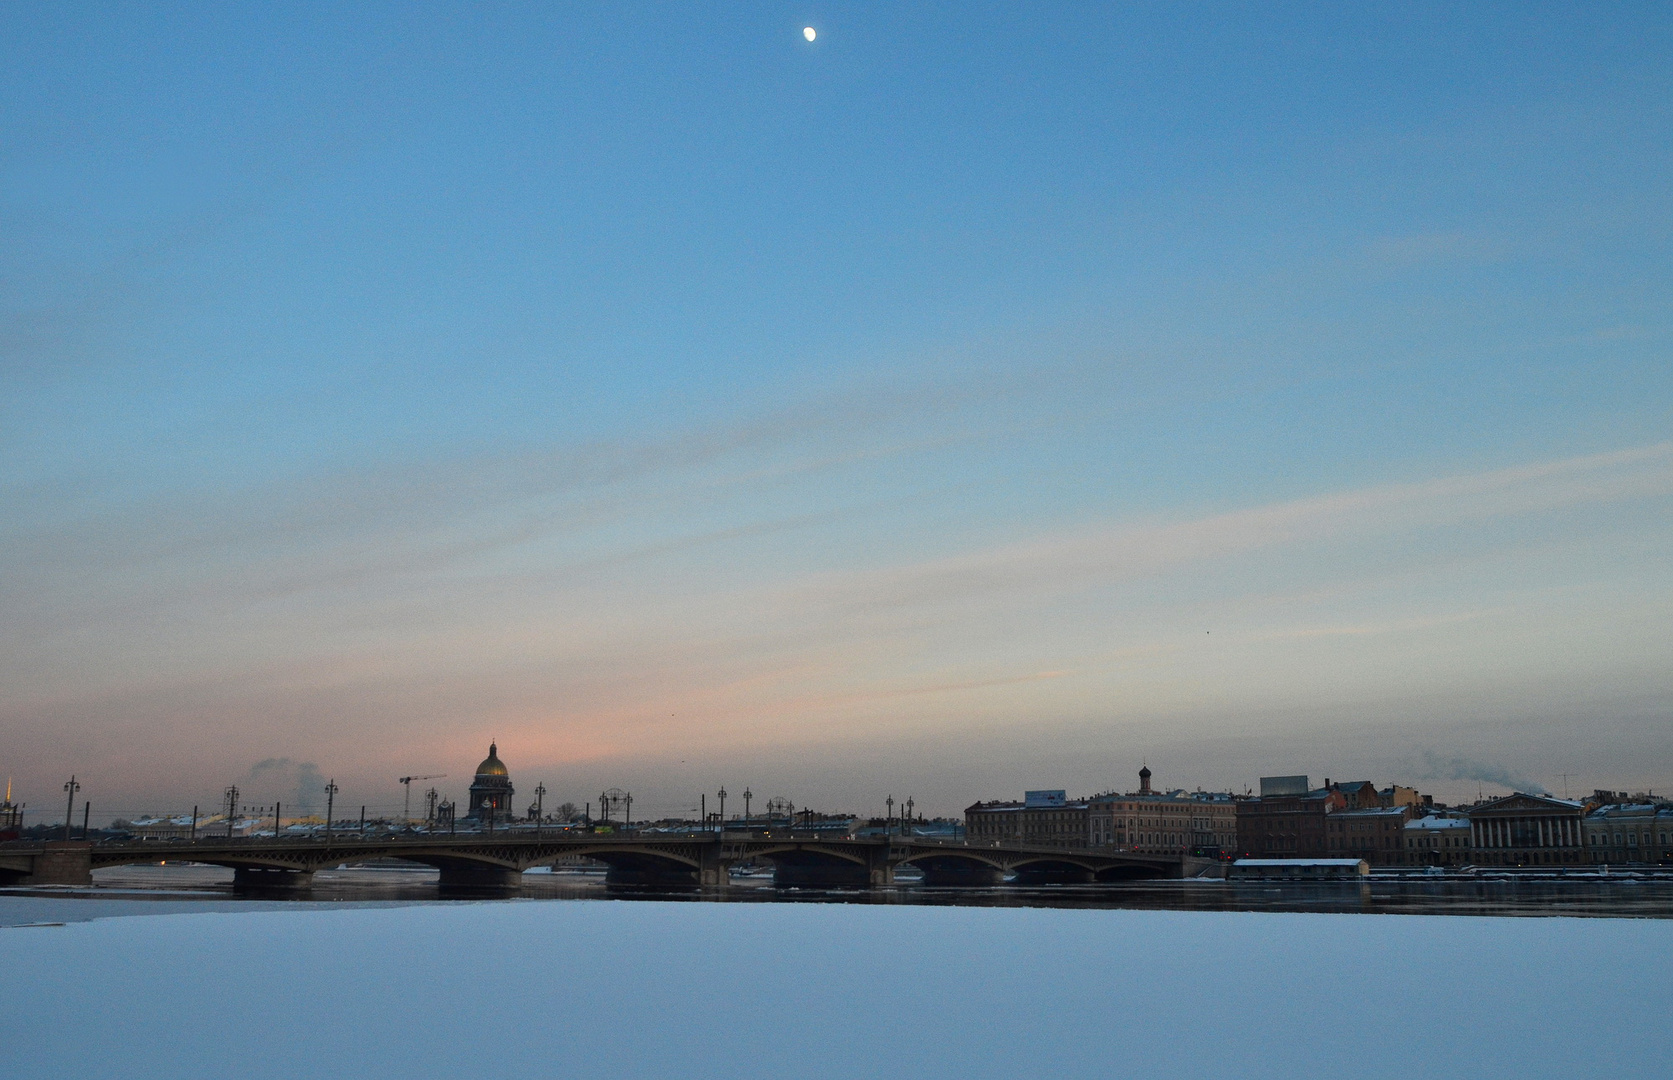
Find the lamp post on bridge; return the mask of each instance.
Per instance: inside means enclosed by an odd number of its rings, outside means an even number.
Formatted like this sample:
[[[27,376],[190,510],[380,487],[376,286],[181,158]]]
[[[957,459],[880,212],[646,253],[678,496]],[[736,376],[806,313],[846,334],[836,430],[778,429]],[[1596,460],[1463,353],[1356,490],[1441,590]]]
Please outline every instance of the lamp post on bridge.
[[[750,810],[750,802],[753,795],[747,785],[743,796],[745,803],[745,828],[748,829],[752,820]]]
[[[891,831],[893,824],[892,814],[893,810],[894,801],[892,794],[886,798],[886,804],[887,810],[885,824],[885,837],[891,835]]]
[[[339,792],[339,787],[335,784],[334,779],[329,780],[324,790],[328,797],[328,806],[325,825],[326,831],[326,843],[328,847],[332,838],[332,825],[335,794]]]
[[[224,792],[224,796],[227,802],[227,828],[226,835],[230,840],[234,833],[234,822],[237,812],[237,801],[240,793],[236,785],[228,787]]]
[[[913,815],[914,801],[910,796],[905,802],[906,811],[901,832],[902,837],[907,835],[906,823],[911,822]]]
[[[64,785],[63,789],[67,794],[67,804],[63,838],[66,843],[71,839],[71,834],[73,814],[73,804],[76,793],[82,788],[74,774],[70,779]]]
[[[546,789],[542,781],[535,789],[536,800],[535,813],[537,829],[537,838],[543,834],[543,800]]]
[[[719,804],[719,818],[717,831],[724,832],[724,805],[728,793],[723,785],[718,792]]]

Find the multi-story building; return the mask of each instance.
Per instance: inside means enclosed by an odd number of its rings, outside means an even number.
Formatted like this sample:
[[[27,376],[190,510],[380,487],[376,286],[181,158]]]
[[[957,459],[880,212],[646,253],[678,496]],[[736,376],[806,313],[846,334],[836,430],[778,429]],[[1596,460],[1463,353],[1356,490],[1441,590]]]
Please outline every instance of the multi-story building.
[[[1151,785],[1151,771],[1146,767],[1141,769],[1139,791],[1125,794],[1104,794],[1088,800],[1088,843],[1090,847],[1147,852],[1216,855],[1234,850],[1237,842],[1237,804],[1229,794],[1185,791],[1155,792]]]
[[[1341,792],[1328,787],[1312,790],[1308,776],[1261,777],[1261,797],[1236,801],[1237,852],[1244,857],[1271,858],[1324,858],[1327,852],[1326,817],[1332,812],[1346,809],[1346,801]]]
[[[1578,802],[1519,792],[1472,807],[1467,811],[1472,828],[1472,861],[1483,866],[1522,866],[1571,865],[1587,861],[1586,836],[1582,818],[1584,807]]]
[[[1069,801],[1061,790],[1027,792],[1024,802],[997,801],[973,804],[965,810],[967,840],[972,843],[1011,843],[1064,848],[1086,848],[1088,841],[1088,804],[1084,801]]]
[[[1326,856],[1330,858],[1360,858],[1372,865],[1403,865],[1405,861],[1405,827],[1413,812],[1410,806],[1387,807],[1343,810],[1327,814],[1325,820],[1325,838]]]
[[[1673,804],[1648,802],[1608,803],[1585,815],[1583,824],[1590,861],[1596,863],[1673,863]]]
[[[1366,810],[1380,808],[1385,806],[1380,794],[1373,783],[1369,781],[1353,781],[1334,784],[1327,778],[1324,787],[1340,792],[1347,810]]]
[[[1456,817],[1435,814],[1406,821],[1403,829],[1405,848],[1404,864],[1410,866],[1459,866],[1471,862],[1471,824],[1467,817]]]

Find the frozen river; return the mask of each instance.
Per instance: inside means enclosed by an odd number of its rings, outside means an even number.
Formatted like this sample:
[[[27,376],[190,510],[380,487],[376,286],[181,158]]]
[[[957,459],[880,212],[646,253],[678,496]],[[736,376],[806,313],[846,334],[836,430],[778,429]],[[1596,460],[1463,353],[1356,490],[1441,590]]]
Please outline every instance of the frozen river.
[[[1667,1076],[1665,1004],[1673,975],[1673,919],[1451,917],[857,904],[437,902],[352,910],[246,903],[230,914],[203,900],[194,913],[0,929],[0,963],[9,988],[3,1074],[17,1080],[82,1077],[140,1080],[468,1077],[526,1080],[606,1075],[624,1080],[772,1076],[800,1080],[903,1077],[957,1080],[1148,1075],[1270,1078],[1355,1071],[1433,1078]]]

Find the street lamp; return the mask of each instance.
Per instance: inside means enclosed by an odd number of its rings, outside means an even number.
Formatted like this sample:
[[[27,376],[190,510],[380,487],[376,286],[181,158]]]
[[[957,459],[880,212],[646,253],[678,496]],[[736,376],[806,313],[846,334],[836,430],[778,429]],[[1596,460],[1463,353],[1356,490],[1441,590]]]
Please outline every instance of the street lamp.
[[[539,783],[535,790],[536,800],[536,812],[537,838],[542,834],[543,810],[543,798],[546,791],[543,783]]]
[[[750,801],[752,797],[752,793],[747,786],[743,796],[745,803],[745,823],[747,828],[751,820],[750,807]]]
[[[891,795],[886,798],[887,810],[885,824],[885,837],[889,836],[892,828],[892,811],[895,801]]]
[[[719,822],[717,831],[724,831],[724,806],[727,795],[726,789],[722,786],[718,792],[719,804]]]
[[[335,784],[334,779],[329,780],[324,790],[328,797],[328,806],[326,818],[326,842],[328,846],[332,837],[332,825],[335,794],[339,792],[339,787]]]
[[[906,812],[903,823],[902,834],[903,836],[907,835],[905,824],[911,822],[913,817],[913,808],[915,804],[913,799],[910,796],[906,801]]]
[[[239,795],[239,789],[235,785],[228,787],[224,793],[227,804],[227,838],[232,838],[234,831],[234,821],[237,811],[237,802]]]
[[[71,824],[73,813],[73,804],[76,793],[80,790],[81,786],[74,775],[69,779],[62,788],[67,794],[67,805],[63,839],[67,842],[71,837]]]

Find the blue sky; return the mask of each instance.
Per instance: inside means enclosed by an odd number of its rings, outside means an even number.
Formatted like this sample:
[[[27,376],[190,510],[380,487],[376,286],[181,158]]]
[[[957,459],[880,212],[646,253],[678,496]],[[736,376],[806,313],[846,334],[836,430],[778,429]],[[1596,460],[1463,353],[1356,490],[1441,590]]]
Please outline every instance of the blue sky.
[[[1549,785],[1564,771],[1594,786],[1667,785],[1670,449],[1670,29],[1664,6],[984,5],[402,6],[34,6],[0,13],[0,632],[0,767],[50,791],[69,770],[93,776],[116,801],[186,799],[275,756],[315,763],[377,802],[392,775],[468,766],[495,735],[516,772],[578,794],[619,782],[669,806],[721,783],[784,784],[798,800],[858,805],[909,789],[941,812],[1027,786],[1121,787],[1145,757],[1178,784],[1242,787],[1264,772],[1360,773],[1458,795],[1487,775]]]

